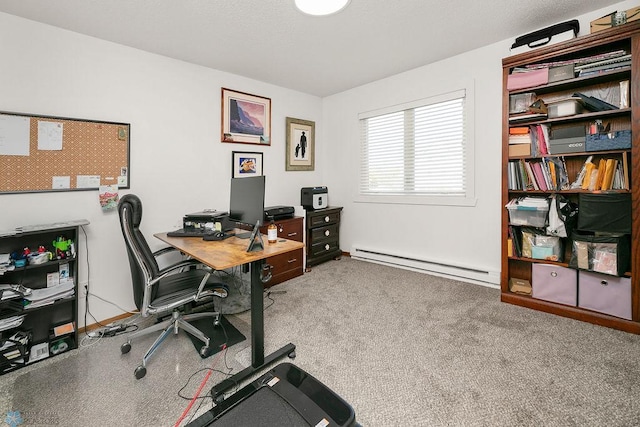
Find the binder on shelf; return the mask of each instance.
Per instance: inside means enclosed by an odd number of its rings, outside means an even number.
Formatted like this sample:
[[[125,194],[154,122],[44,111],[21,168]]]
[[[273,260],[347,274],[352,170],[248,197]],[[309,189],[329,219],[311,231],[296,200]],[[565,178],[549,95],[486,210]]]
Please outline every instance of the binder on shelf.
[[[593,112],[611,110],[615,110],[619,108],[615,106],[600,99],[580,93],[575,93],[571,96],[573,97],[581,99],[582,103],[586,109]]]

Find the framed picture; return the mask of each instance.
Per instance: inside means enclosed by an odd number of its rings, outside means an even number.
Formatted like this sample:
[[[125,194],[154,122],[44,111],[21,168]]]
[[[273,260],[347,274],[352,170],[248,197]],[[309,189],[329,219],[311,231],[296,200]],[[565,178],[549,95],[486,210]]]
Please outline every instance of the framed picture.
[[[223,88],[222,89],[222,112],[221,141],[231,143],[239,143],[263,145],[270,145],[271,127],[271,99]]]
[[[314,152],[315,146],[315,122],[287,117],[286,120],[286,171],[313,171],[315,158]]]
[[[232,178],[240,178],[252,176],[263,176],[263,153],[251,152],[242,152],[232,151]]]

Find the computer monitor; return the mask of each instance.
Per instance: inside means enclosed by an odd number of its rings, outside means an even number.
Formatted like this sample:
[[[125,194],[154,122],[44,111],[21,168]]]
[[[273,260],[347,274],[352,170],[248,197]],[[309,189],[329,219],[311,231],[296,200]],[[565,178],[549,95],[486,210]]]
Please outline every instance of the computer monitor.
[[[265,180],[265,176],[255,176],[257,177],[231,178],[230,194],[229,221],[236,226],[246,226],[243,228],[253,228],[258,223],[262,226],[264,217]],[[249,232],[237,237],[246,237],[251,236]]]

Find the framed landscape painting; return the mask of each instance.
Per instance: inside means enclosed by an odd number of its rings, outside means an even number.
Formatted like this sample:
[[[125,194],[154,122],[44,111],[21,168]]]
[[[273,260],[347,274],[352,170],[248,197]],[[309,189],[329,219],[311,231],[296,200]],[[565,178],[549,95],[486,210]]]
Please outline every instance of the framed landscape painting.
[[[222,88],[222,124],[221,128],[222,132],[221,138],[221,142],[265,145],[270,145],[271,127],[271,99],[232,90],[226,88]]]

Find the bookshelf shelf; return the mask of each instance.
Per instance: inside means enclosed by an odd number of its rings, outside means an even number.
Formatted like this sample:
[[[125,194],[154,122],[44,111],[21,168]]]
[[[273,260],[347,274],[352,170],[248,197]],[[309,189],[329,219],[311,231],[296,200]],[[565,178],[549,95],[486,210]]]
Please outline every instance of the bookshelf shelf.
[[[637,255],[640,240],[640,178],[640,75],[632,70],[640,70],[640,20],[568,41],[539,48],[503,59],[502,177],[501,258],[501,301],[640,335],[640,259]],[[561,255],[558,262],[521,255],[522,247],[511,240],[515,233],[522,233],[524,226],[510,224],[509,210],[503,208],[514,198],[527,197],[544,198],[557,194],[579,205],[587,197],[629,197],[631,201],[629,210],[623,210],[623,214],[631,218],[631,229],[627,236],[630,242],[630,266],[621,278],[631,283],[628,299],[623,301],[631,306],[631,318],[618,317],[581,306],[580,297],[580,279],[585,271],[570,268],[569,264],[574,246],[569,237],[560,237]],[[510,128],[545,125],[551,130],[583,126],[587,127],[596,121],[611,125],[611,131],[631,130],[631,148],[541,155],[509,155]],[[526,171],[537,163],[548,163],[550,158],[560,158],[570,184],[578,181],[584,164],[591,155],[595,163],[603,159],[625,165],[626,182],[624,172],[620,176],[626,185],[607,190],[589,190],[581,188],[562,189],[559,185],[545,191],[542,185],[514,185],[514,167],[517,163]],[[516,68],[521,69],[527,66],[570,61],[613,52],[623,50],[631,55],[632,66],[533,87],[508,91],[507,85],[511,72]],[[600,99],[614,105],[620,105],[622,94],[620,82],[629,81],[628,107],[596,112],[587,112],[561,117],[522,121],[509,121],[510,96],[532,92],[547,103],[568,97],[577,92]],[[554,279],[542,278],[533,273],[542,269],[537,266],[567,271],[569,276],[575,277],[576,303],[568,305],[546,298],[536,296],[536,286],[552,283]],[[529,281],[533,287],[533,295],[515,294],[508,289],[511,278]],[[536,234],[545,235],[545,227],[538,227]],[[592,233],[596,231],[578,229],[580,233]],[[521,150],[512,150],[513,154],[521,154]],[[598,273],[605,279],[614,277]]]
[[[28,264],[0,274],[0,285],[19,284],[32,290],[32,294],[20,295],[20,311],[0,310],[0,317],[23,316],[23,320],[19,325],[0,331],[0,345],[12,341],[12,336],[19,333],[27,337],[26,343],[13,346],[22,353],[13,360],[0,360],[0,375],[5,373],[56,355],[63,352],[77,348],[78,338],[77,326],[78,314],[78,256],[77,247],[80,234],[80,226],[88,224],[86,220],[79,220],[72,226],[65,224],[59,225],[53,224],[49,225],[29,227],[26,231],[18,230],[0,237],[0,253],[14,253],[29,247],[32,252],[42,246],[49,252],[55,253],[53,243],[59,238],[72,240],[74,248],[64,259],[54,259],[38,264]],[[63,336],[51,338],[52,329],[62,324],[72,324],[73,328]],[[64,350],[54,351],[55,343],[65,339]],[[50,290],[49,297],[41,294],[41,298],[33,298],[36,292]],[[59,280],[62,273],[69,274],[64,283]],[[49,275],[53,276],[52,281],[48,284]],[[57,286],[59,291],[55,292]]]
[[[549,93],[561,90],[568,90],[574,88],[580,88],[585,86],[598,84],[616,79],[629,79],[631,76],[631,67],[626,67],[622,69],[606,72],[593,76],[578,77],[573,79],[556,82],[541,86],[524,89],[512,90],[509,94],[517,94],[521,93],[534,92],[538,94],[542,94]]]

